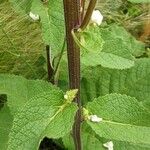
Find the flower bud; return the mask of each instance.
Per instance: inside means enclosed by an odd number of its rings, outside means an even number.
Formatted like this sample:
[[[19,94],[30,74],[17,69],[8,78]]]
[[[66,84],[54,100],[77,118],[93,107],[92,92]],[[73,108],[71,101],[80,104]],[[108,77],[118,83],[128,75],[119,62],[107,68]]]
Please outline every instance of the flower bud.
[[[64,99],[68,100],[66,99],[68,99],[68,95],[66,93],[64,96]]]
[[[29,16],[35,21],[36,21],[40,19],[39,15],[38,14],[34,14],[31,12],[30,11]]]
[[[91,17],[91,22],[93,23],[97,23],[95,24],[100,25],[102,23],[103,17],[99,10],[94,10]]]
[[[89,118],[89,120],[93,122],[97,122],[97,123],[103,120],[102,119],[102,118],[97,117],[97,115],[90,115]]]

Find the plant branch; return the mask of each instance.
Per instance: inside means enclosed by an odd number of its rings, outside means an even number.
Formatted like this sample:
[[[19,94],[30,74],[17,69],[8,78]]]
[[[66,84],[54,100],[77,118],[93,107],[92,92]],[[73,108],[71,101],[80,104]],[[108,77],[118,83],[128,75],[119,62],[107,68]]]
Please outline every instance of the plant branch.
[[[55,85],[59,84],[58,83],[59,73],[59,68],[61,61],[62,57],[64,54],[65,47],[66,43],[66,39],[65,37],[62,48],[60,53],[56,56],[55,57],[53,60],[53,64],[52,62],[53,66],[55,63],[55,61],[58,57],[57,63],[55,69],[53,73],[53,76],[52,77]]]
[[[55,76],[58,70],[59,64],[60,66],[61,58],[62,58],[65,47],[66,39],[64,39],[63,45],[61,51],[59,55],[58,61],[56,65],[56,67],[54,71],[53,76]]]
[[[50,51],[50,46],[48,45],[46,45],[46,49],[47,61],[47,65],[48,77],[48,81],[52,83],[53,84],[54,83],[52,78],[53,72],[53,67],[52,69],[50,58],[51,60]]]
[[[85,7],[85,1],[87,0],[81,0],[81,7],[82,9],[81,14],[81,18],[83,21]]]
[[[71,32],[74,28],[75,29],[80,26],[81,23],[80,0],[63,0],[64,4],[64,11],[66,27],[66,31],[67,49],[68,62],[69,74],[69,83],[70,89],[78,89],[78,93],[74,101],[77,102],[79,108],[76,115],[75,120],[75,122],[73,128],[73,136],[76,150],[81,150],[81,142],[80,133],[81,115],[81,111],[80,92],[80,50],[76,43],[74,41]]]
[[[80,27],[81,30],[84,30],[89,23],[94,9],[96,5],[97,0],[90,0],[90,2],[88,6],[88,8],[82,23]]]

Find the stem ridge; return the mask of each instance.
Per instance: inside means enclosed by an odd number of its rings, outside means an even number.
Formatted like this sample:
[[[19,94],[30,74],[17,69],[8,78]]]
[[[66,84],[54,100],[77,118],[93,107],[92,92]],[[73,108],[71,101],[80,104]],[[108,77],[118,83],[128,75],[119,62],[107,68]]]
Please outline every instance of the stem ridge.
[[[80,133],[81,115],[81,111],[80,92],[80,50],[76,43],[74,41],[71,33],[72,29],[74,29],[80,26],[81,22],[80,4],[80,0],[63,0],[64,6],[64,12],[66,27],[66,31],[67,49],[68,64],[69,72],[69,83],[70,89],[78,89],[78,93],[75,99],[74,100],[78,105],[79,108],[76,114],[75,118],[75,122],[73,128],[73,136],[76,150],[81,150],[81,142]]]

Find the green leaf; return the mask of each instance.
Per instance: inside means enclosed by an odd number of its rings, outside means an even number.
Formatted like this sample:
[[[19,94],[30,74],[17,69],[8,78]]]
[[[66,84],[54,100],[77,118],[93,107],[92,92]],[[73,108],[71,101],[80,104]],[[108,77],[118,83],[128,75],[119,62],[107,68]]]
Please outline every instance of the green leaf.
[[[122,42],[126,45],[124,46],[129,48],[128,49],[133,56],[138,57],[142,55],[145,51],[145,44],[142,42],[135,39],[130,33],[126,31],[124,27],[116,25],[117,24],[112,24],[114,25],[111,25],[107,28],[105,28],[101,30],[102,38],[109,43],[109,41],[115,40],[114,39],[114,37],[120,41],[117,42],[121,44],[118,45],[122,44],[119,42]],[[108,45],[114,45],[112,44],[114,43],[110,44]]]
[[[88,124],[84,123],[82,125],[81,133],[82,139],[81,137],[82,141],[82,149],[85,150],[83,149],[90,150],[97,150],[98,146],[100,149],[100,150],[104,150],[107,148],[104,148],[103,144],[109,141],[110,141],[110,139],[106,139],[98,137],[94,131],[93,132],[91,128]],[[116,150],[149,150],[149,147],[150,145],[134,144],[133,143],[117,141],[113,140],[114,148]],[[71,135],[71,134],[70,134],[63,137],[63,143],[66,149],[69,150],[75,150],[73,139]]]
[[[73,123],[74,123],[74,119],[75,113],[77,109],[77,107],[75,105],[71,104],[71,105],[65,108],[63,112],[59,113],[54,120],[52,120],[50,124],[45,131],[46,132],[44,132],[47,137],[52,138],[58,138],[62,137],[69,131],[71,131]]]
[[[104,42],[102,38],[101,37],[100,29],[92,26],[87,27],[84,31],[82,31],[75,33],[72,32],[75,42],[81,47],[81,51],[82,55],[81,56],[85,54],[90,52],[98,54],[102,49]]]
[[[83,53],[83,55],[81,55],[81,63],[85,66],[96,66],[101,65],[104,67],[118,69],[124,69],[129,68],[134,66],[134,61],[135,59],[133,55],[139,56],[140,55],[144,53],[144,44],[141,43],[137,41],[127,33],[124,28],[114,25],[107,28],[102,28],[98,30],[97,35],[94,35],[94,38],[90,38],[91,37],[87,34],[87,38],[89,36],[89,40],[86,43],[85,41],[86,46],[92,45],[90,48],[87,53]],[[98,39],[101,41],[101,37],[104,41],[104,43],[102,42],[103,47],[100,44],[101,43],[96,41],[98,41]],[[95,45],[97,48],[99,44],[99,50],[95,48],[91,48],[95,43]],[[81,39],[82,41],[82,37],[81,35]],[[100,48],[102,47],[102,51]],[[95,50],[95,54],[94,52]],[[90,58],[90,62],[89,60]]]
[[[150,145],[149,145],[143,144],[145,145],[141,144],[137,144],[137,145],[132,143],[126,142],[113,141],[114,145],[114,149],[117,150],[149,150],[150,149]]]
[[[115,94],[109,94],[101,97],[95,98],[93,102],[89,102],[87,105],[88,110],[93,114],[96,114],[103,118],[105,120],[119,122],[123,122],[127,124],[132,124],[142,126],[150,126],[150,119],[149,121],[150,114],[142,104],[137,101],[134,97],[132,97],[125,95],[118,94],[114,93]],[[120,114],[121,112],[121,116]]]
[[[136,3],[150,3],[150,0],[128,0],[129,2]]]
[[[87,122],[96,133],[101,137],[107,138],[108,139],[122,141],[131,142],[135,144],[150,144],[150,122],[149,117],[150,119],[150,113],[134,98],[125,95],[115,94],[110,94],[96,99],[92,102],[88,103],[87,108],[90,113],[98,116],[99,117],[103,118],[103,121],[98,123],[90,122],[92,121],[87,121]]]
[[[70,131],[74,120],[74,116],[77,108],[75,104],[70,104],[75,95],[78,90],[69,91],[67,92],[68,98],[64,103],[64,93],[54,86],[49,83],[43,81],[37,80],[28,80],[22,77],[6,75],[0,75],[0,93],[7,94],[7,102],[13,113],[15,113],[15,117],[12,131],[10,135],[10,140],[9,138],[10,143],[9,147],[14,148],[14,150],[17,145],[17,137],[19,133],[19,140],[28,140],[29,136],[25,136],[29,134],[31,139],[31,146],[37,147],[40,141],[45,136],[56,138],[62,137],[65,133]],[[32,141],[34,135],[38,136]],[[16,135],[16,130],[21,131]],[[27,148],[30,144],[27,141]],[[20,143],[24,144],[23,141]],[[23,148],[18,148],[21,149]]]
[[[7,103],[11,110],[11,111],[16,112],[18,108],[22,106],[31,98],[36,95],[39,95],[40,93],[47,92],[51,91],[55,93],[60,93],[61,96],[63,94],[58,88],[47,82],[39,80],[28,80],[22,77],[11,75],[1,74],[0,77],[0,93],[2,94],[6,94],[7,96]]]
[[[101,64],[104,67],[118,69],[122,69],[129,68],[133,66],[134,66],[134,61],[129,59],[124,58],[120,56],[115,55],[110,53],[101,52],[100,54],[92,53],[85,54],[82,59],[82,61],[83,65],[90,66],[96,66]]]
[[[6,150],[7,148],[7,144],[9,136],[8,138],[8,136],[12,126],[13,118],[11,114],[10,115],[10,111],[9,108],[5,105],[1,110],[0,108],[0,149],[2,150]]]
[[[48,6],[43,4],[41,1],[33,0],[31,11],[36,14],[39,14],[41,21],[42,25],[42,29],[43,39],[46,45],[50,45],[52,52],[52,54],[53,56],[61,51],[63,44],[65,36],[64,18],[63,7],[63,1],[55,0],[56,1],[50,0],[49,0],[48,5]]]
[[[19,149],[23,150],[32,149],[32,150],[37,149],[41,140],[46,136],[54,138],[59,138],[63,136],[71,130],[72,125],[74,121],[74,116],[76,112],[77,108],[76,104],[71,103],[66,100],[64,100],[63,94],[53,93],[55,92],[51,91],[48,93],[44,93],[34,97],[29,100],[23,107],[19,109],[18,113],[15,115],[12,129],[9,136],[8,146],[8,150],[14,150]]]
[[[150,127],[141,127],[133,125],[124,124],[120,123],[116,123],[111,121],[110,122],[104,121],[100,124],[95,124],[88,121],[88,123],[92,128],[99,136],[104,137],[109,139],[113,139],[122,141],[126,141],[135,143],[150,144]]]
[[[89,68],[85,68],[82,75],[82,94],[81,94],[83,101],[87,101],[91,100],[96,97],[105,95],[111,93],[119,93],[129,95],[135,97],[140,101],[141,101],[150,108],[150,59],[148,58],[142,58],[144,59],[140,59],[136,60],[135,66],[129,69],[124,70],[120,70],[108,69],[98,66],[98,67]]]

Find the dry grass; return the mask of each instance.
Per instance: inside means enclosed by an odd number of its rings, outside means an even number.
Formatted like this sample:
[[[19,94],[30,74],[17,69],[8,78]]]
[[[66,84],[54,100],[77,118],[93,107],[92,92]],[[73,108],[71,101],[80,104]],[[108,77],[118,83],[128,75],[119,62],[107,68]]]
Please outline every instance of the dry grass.
[[[35,78],[40,78],[44,75],[43,74],[42,72],[40,76],[40,72],[42,69],[43,62],[42,56],[41,58],[44,48],[44,46],[42,41],[40,25],[38,22],[34,22],[26,15],[20,15],[15,12],[8,1],[6,1],[0,3],[0,25],[1,23],[0,30],[0,72],[3,73],[9,73],[20,74],[25,76],[31,78],[35,75]],[[42,62],[39,62],[39,58],[40,60]]]

